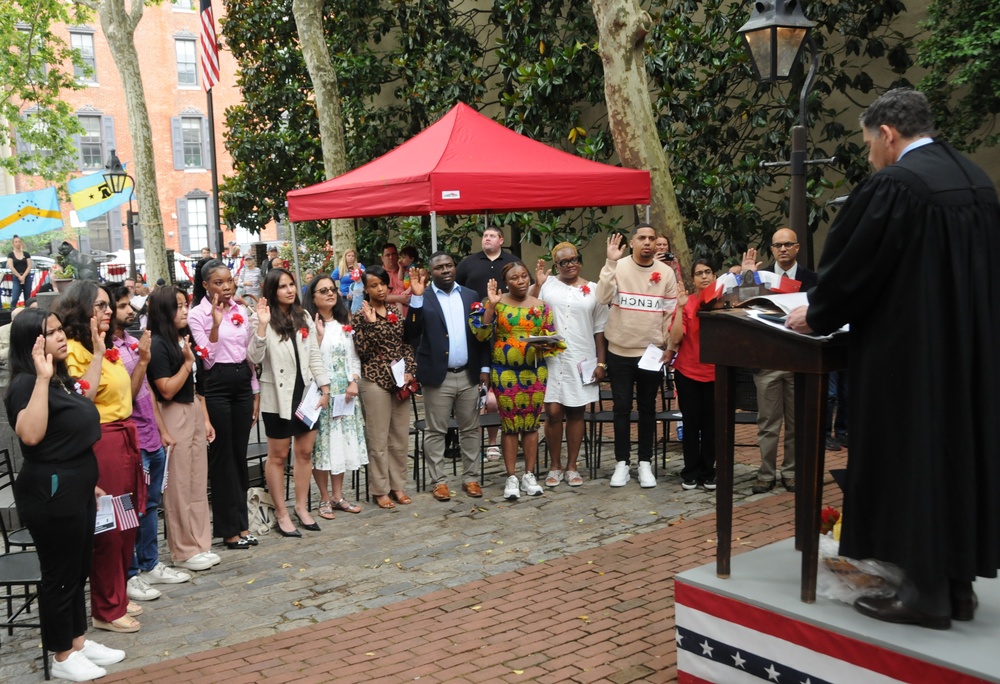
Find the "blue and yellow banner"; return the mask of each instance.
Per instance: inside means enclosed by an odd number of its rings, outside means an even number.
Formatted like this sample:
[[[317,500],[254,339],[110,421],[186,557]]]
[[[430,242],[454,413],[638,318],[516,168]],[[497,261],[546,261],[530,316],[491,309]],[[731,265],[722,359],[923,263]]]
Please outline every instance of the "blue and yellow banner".
[[[0,196],[0,239],[10,239],[15,235],[28,236],[62,228],[63,222],[56,187],[6,196]]]
[[[92,174],[73,179],[67,183],[71,201],[80,221],[88,221],[104,214],[112,209],[128,202],[131,195],[133,186],[131,178],[126,179],[126,185],[122,192],[117,194],[113,193],[105,180],[102,172]]]

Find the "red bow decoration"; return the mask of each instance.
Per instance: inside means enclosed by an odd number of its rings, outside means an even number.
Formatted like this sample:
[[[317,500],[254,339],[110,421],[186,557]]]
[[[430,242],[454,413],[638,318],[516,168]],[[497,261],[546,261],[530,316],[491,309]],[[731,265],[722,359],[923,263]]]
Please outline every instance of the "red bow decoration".
[[[342,331],[346,334],[351,334],[355,331],[353,331],[353,327],[350,325],[343,325],[342,327]]]
[[[120,353],[116,348],[112,348],[106,350],[104,354],[105,359],[106,359],[113,363],[117,362],[120,358]]]
[[[583,295],[585,296],[590,294],[591,290],[587,284],[585,284],[580,288]]]
[[[234,326],[238,327],[244,323],[245,321],[244,317],[238,313],[234,313],[231,317],[231,321]]]
[[[208,355],[208,351],[206,348],[198,346],[199,345],[194,345],[193,349],[195,354],[198,358],[205,359]]]
[[[78,394],[84,395],[90,388],[90,384],[85,380],[81,379],[74,382],[74,388]]]
[[[395,313],[391,312],[386,316],[386,318],[387,322],[391,324],[396,324],[398,321],[398,317]]]
[[[309,334],[308,328],[304,327],[303,327],[299,329],[299,331],[302,339],[305,340],[308,338]]]
[[[655,271],[651,274],[650,279],[650,283],[655,284],[661,281],[661,275],[659,271]]]

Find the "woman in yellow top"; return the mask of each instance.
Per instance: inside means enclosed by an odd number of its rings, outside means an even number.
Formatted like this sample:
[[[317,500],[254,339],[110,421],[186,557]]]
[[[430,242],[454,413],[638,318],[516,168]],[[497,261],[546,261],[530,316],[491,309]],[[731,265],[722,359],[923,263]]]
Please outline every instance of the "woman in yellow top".
[[[105,337],[110,326],[112,312],[108,293],[90,281],[75,281],[58,299],[56,309],[67,335],[68,353],[66,364],[70,376],[77,379],[80,391],[94,402],[100,416],[102,437],[94,446],[99,472],[98,485],[106,494],[114,496],[129,495],[136,513],[144,510],[146,494],[136,428],[131,419],[133,394],[144,376],[149,357],[149,333],[144,334],[139,348],[140,360],[135,371],[138,383],[133,381],[114,347],[107,347]],[[126,577],[134,553],[136,526],[123,530],[120,525],[115,529],[95,535],[93,549],[94,555],[90,573],[91,593],[91,613],[94,627],[117,632],[136,632],[141,624],[132,616],[141,613],[141,608],[129,602],[126,592]]]

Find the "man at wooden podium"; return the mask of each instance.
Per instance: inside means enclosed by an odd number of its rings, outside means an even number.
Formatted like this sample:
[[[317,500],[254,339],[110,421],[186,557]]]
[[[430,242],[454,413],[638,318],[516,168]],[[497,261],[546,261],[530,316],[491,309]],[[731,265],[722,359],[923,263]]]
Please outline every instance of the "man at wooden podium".
[[[1000,208],[993,183],[983,171],[946,144],[932,139],[932,116],[926,97],[917,91],[896,88],[879,97],[861,116],[863,135],[875,173],[854,191],[829,232],[809,306],[793,310],[786,325],[799,332],[829,333],[848,322],[851,328],[849,417],[852,427],[840,553],[848,557],[892,562],[904,569],[906,579],[894,597],[858,599],[855,605],[860,613],[885,621],[947,630],[953,620],[972,620],[978,603],[971,584],[975,577],[996,577],[1000,559],[1000,355],[995,347],[1000,336],[1000,281],[990,275],[1000,261]]]

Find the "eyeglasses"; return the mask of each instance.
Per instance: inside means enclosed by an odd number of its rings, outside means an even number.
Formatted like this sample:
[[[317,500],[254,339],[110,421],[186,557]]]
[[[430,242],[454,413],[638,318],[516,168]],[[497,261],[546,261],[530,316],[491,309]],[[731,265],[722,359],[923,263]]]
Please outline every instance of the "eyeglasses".
[[[110,306],[109,302],[105,301],[99,301],[94,303],[94,308],[102,312],[107,310]]]
[[[572,265],[577,265],[582,263],[580,257],[572,257],[572,258],[561,260],[555,263],[561,268],[566,268]]]
[[[773,243],[772,242],[771,247],[775,249],[790,249],[794,246],[796,246],[800,243],[796,242],[787,241],[789,242]]]
[[[336,292],[336,288],[328,287],[322,287],[324,288],[319,288],[314,291],[320,295],[325,295]]]
[[[711,276],[714,272],[710,270],[705,269],[707,270],[702,270],[696,271],[693,273],[694,277]]]

